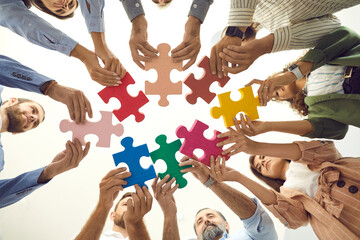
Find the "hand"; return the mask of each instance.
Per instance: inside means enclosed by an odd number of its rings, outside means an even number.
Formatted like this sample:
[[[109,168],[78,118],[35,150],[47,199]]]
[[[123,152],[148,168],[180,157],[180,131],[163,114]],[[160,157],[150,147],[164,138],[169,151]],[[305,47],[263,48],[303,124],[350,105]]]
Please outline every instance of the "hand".
[[[83,61],[86,66],[89,73],[92,79],[102,85],[107,86],[117,86],[121,83],[120,78],[117,74],[108,70],[102,68],[99,64],[97,56],[92,52],[88,53],[83,60]]]
[[[126,72],[126,70],[120,62],[118,58],[106,47],[105,48],[99,49],[95,49],[95,54],[101,59],[104,64],[104,69],[105,69],[112,72],[117,74],[121,80],[125,76]]]
[[[250,153],[251,152],[255,149],[255,142],[246,137],[242,131],[236,119],[234,117],[234,122],[236,122],[235,126],[237,130],[236,132],[233,128],[229,128],[229,131],[218,135],[218,138],[223,137],[228,137],[223,141],[218,143],[216,146],[221,147],[228,144],[233,144],[232,146],[226,149],[221,153],[224,155],[228,155],[229,157],[236,154],[240,152]]]
[[[219,182],[226,181],[234,181],[236,180],[236,176],[240,173],[239,172],[229,167],[226,167],[225,164],[226,159],[218,155],[215,161],[213,156],[211,156],[210,159],[210,163],[211,175],[213,179]]]
[[[142,189],[138,186],[140,185],[135,184],[136,193],[132,193],[132,198],[129,198],[127,202],[127,209],[124,216],[124,220],[126,225],[129,224],[136,224],[142,221],[143,218],[145,214],[151,210],[152,204],[152,197],[147,187],[143,186]]]
[[[177,190],[179,185],[177,184],[173,187],[170,186],[175,182],[176,178],[172,178],[169,182],[168,180],[170,179],[170,175],[166,175],[162,180],[158,182],[159,177],[155,178],[152,184],[152,187],[154,194],[155,199],[157,200],[164,214],[164,216],[170,216],[168,215],[175,216],[177,212],[177,210],[175,200],[173,193]]]
[[[146,62],[150,62],[151,58],[157,57],[158,50],[154,48],[148,43],[147,38],[147,22],[143,14],[133,19],[132,24],[132,30],[129,43],[132,56],[133,60],[141,69],[145,69],[144,65],[140,61]],[[139,51],[143,54],[144,55],[139,55]]]
[[[224,36],[220,41],[213,46],[211,50],[210,61],[210,68],[213,75],[217,75],[221,79],[224,75],[223,67],[228,65],[228,61],[224,58],[220,58],[222,50],[230,45],[234,45],[241,46],[242,42],[242,40],[238,37],[236,37]]]
[[[235,74],[243,71],[247,69],[257,58],[266,53],[270,53],[272,49],[274,39],[272,33],[266,37],[261,39],[248,40],[241,47],[241,44],[227,44],[219,55],[223,61],[223,68],[224,74],[230,73]],[[227,62],[232,63],[231,67],[228,66]]]
[[[122,168],[117,168],[112,170],[107,174],[105,176],[102,180],[99,185],[100,191],[99,200],[99,204],[103,206],[108,209],[110,209],[113,205],[114,200],[116,199],[120,191],[124,190],[123,189],[123,185],[126,185],[127,183],[128,182],[123,179],[130,177],[131,173],[130,172],[126,172],[126,167],[120,167]]]
[[[171,51],[171,56],[174,60],[174,62],[179,62],[188,59],[190,59],[182,69],[184,71],[194,64],[201,47],[200,36],[200,30],[201,22],[196,18],[192,16],[189,16],[187,23],[185,25],[185,31],[183,39],[183,41],[181,44]]]
[[[270,130],[268,125],[267,122],[261,121],[251,121],[251,119],[246,115],[240,114],[240,119],[239,123],[235,118],[234,120],[234,124],[237,131],[241,131],[244,134],[248,136],[255,136],[269,131]],[[240,122],[241,128],[239,125]],[[246,122],[245,120],[246,117]]]
[[[191,172],[195,178],[199,180],[200,182],[204,184],[209,178],[210,174],[210,171],[208,167],[204,164],[198,161],[193,159],[189,159],[189,157],[184,156],[180,161],[179,167],[186,166],[193,166],[188,168],[180,170],[181,173],[184,173]]]
[[[78,139],[76,139],[72,142],[68,141],[66,144],[66,149],[55,156],[52,162],[48,165],[47,165],[39,177],[38,183],[43,183],[48,181],[57,175],[67,171],[78,166],[80,162],[88,153],[90,146],[90,142],[87,142],[83,150],[82,145]]]
[[[86,112],[91,119],[93,115],[92,112],[91,104],[82,91],[68,87],[63,86],[57,83],[53,84],[48,91],[48,96],[56,101],[58,101],[66,105],[68,109],[71,120],[75,121],[77,124],[81,123],[85,123],[86,119]]]

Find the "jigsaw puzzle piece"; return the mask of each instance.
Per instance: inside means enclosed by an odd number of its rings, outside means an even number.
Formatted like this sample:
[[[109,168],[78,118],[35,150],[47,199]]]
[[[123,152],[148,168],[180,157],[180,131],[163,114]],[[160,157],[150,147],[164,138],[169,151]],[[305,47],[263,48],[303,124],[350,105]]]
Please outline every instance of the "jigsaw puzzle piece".
[[[160,95],[160,99],[158,103],[159,105],[164,107],[169,105],[167,98],[168,95],[173,95],[182,94],[182,82],[180,81],[173,83],[170,78],[170,74],[173,69],[181,71],[182,69],[182,62],[174,63],[172,59],[169,55],[171,49],[170,45],[166,44],[167,43],[163,43],[158,45],[159,56],[158,58],[154,58],[149,62],[145,62],[145,70],[155,69],[157,72],[157,79],[154,83],[147,81],[145,83],[145,94],[150,95]]]
[[[100,111],[101,117],[100,121],[96,122],[92,122],[87,120],[84,124],[77,124],[69,120],[62,120],[59,126],[61,131],[64,132],[73,131],[72,139],[78,138],[82,145],[85,145],[85,139],[84,141],[85,136],[89,134],[93,134],[97,135],[99,139],[96,145],[98,147],[110,147],[111,135],[114,134],[117,136],[121,136],[123,134],[124,130],[123,126],[120,123],[115,125],[112,124],[112,112]]]
[[[134,97],[130,95],[127,90],[128,85],[136,83],[135,82],[131,75],[127,72],[123,79],[121,81],[123,83],[118,86],[110,87],[106,87],[98,93],[101,99],[107,104],[112,97],[116,98],[120,101],[121,105],[120,109],[114,110],[113,113],[118,119],[121,122],[129,116],[134,114],[136,122],[140,122],[144,120],[145,115],[139,112],[139,109],[150,101],[148,99],[145,95],[141,90],[138,95]]]
[[[164,135],[158,135],[155,141],[160,147],[156,150],[150,153],[150,156],[154,164],[159,158],[166,163],[167,167],[166,171],[162,173],[157,173],[162,180],[168,173],[171,180],[174,176],[176,180],[176,184],[179,184],[179,188],[184,188],[187,184],[187,180],[182,176],[186,173],[181,173],[180,170],[190,167],[190,166],[179,167],[179,163],[176,159],[175,154],[180,148],[182,144],[179,139],[170,143],[167,143],[167,137]]]
[[[123,186],[125,188],[137,184],[141,187],[145,185],[145,181],[156,178],[156,173],[153,165],[152,165],[145,169],[141,167],[140,162],[141,157],[149,157],[149,152],[148,148],[146,144],[134,147],[133,144],[133,138],[129,137],[125,137],[127,138],[122,139],[121,143],[125,150],[121,152],[114,154],[113,155],[115,166],[122,162],[127,163],[129,170],[132,174],[130,177],[126,178],[127,184]]]
[[[179,126],[176,130],[176,135],[180,138],[184,138],[184,141],[179,151],[185,155],[191,157],[193,157],[195,149],[200,149],[204,151],[204,155],[198,158],[198,160],[208,166],[210,166],[210,156],[216,157],[219,155],[227,159],[230,157],[222,155],[222,147],[217,147],[216,144],[226,139],[223,138],[217,138],[217,136],[221,132],[214,130],[214,136],[210,139],[204,138],[204,131],[210,127],[197,119],[196,119],[189,132],[184,126]]]
[[[242,88],[238,90],[241,94],[241,99],[237,101],[233,102],[230,96],[231,92],[226,92],[218,95],[219,102],[221,107],[212,107],[210,113],[213,118],[218,119],[222,115],[226,127],[234,126],[233,117],[235,117],[239,112],[243,112],[250,117],[251,121],[259,118],[257,108],[260,104],[258,96],[254,97],[253,91],[251,86],[247,86],[249,87]]]
[[[210,68],[210,61],[208,57],[204,56],[197,66],[204,69],[204,73],[200,79],[195,78],[193,73],[191,74],[185,79],[184,84],[188,86],[192,91],[192,92],[186,95],[186,99],[190,104],[194,104],[197,102],[197,98],[201,98],[209,104],[216,96],[216,94],[210,91],[210,87],[213,82],[218,82],[219,86],[224,87],[230,79],[229,77],[218,78],[216,75],[212,75]]]

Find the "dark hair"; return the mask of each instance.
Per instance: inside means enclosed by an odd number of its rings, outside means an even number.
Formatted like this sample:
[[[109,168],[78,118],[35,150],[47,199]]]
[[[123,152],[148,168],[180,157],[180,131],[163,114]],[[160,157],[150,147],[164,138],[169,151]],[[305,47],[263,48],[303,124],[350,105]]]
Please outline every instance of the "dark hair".
[[[251,172],[259,179],[278,192],[280,192],[280,187],[283,186],[283,185],[285,181],[281,179],[274,179],[267,177],[264,176],[255,169],[254,163],[255,155],[251,155],[249,158],[250,168]],[[290,160],[285,159],[285,160],[290,162]]]
[[[222,219],[226,222],[227,222],[227,221],[223,214],[220,212],[214,209],[208,208],[203,208],[199,210],[198,211],[195,215],[195,216],[199,214],[201,211],[209,209],[212,210],[216,211]],[[196,229],[195,223],[196,224],[195,222],[193,226],[194,228],[195,234],[197,234]],[[227,232],[228,234],[228,231]]]
[[[168,2],[164,2],[166,3],[164,5],[160,5],[160,3],[155,1],[156,0],[151,0],[157,5],[159,6],[157,7],[164,8],[168,6],[169,6],[170,3],[172,3],[172,0],[168,0]]]
[[[292,98],[288,99],[282,99],[273,97],[272,99],[273,101],[282,102],[287,102],[289,103],[291,108],[297,113],[302,116],[307,116],[308,114],[308,107],[305,103],[304,100],[306,96],[306,95],[303,90],[294,95]],[[282,72],[279,72],[272,75],[269,77],[274,77],[282,73],[284,73],[288,72],[288,67],[300,61],[303,56],[301,56],[295,61],[291,62],[284,67]]]
[[[123,198],[131,197],[132,193],[133,192],[128,192],[124,194],[123,194],[121,198],[117,203],[114,208],[114,212],[115,212],[121,200],[125,199]]]
[[[29,8],[32,6],[34,6],[39,9],[39,10],[44,12],[59,19],[63,20],[71,18],[74,16],[74,12],[73,12],[70,14],[65,16],[61,16],[56,14],[52,12],[43,4],[42,0],[23,0],[24,3],[27,8]],[[78,3],[77,0],[75,0],[76,2],[76,8],[78,7]]]

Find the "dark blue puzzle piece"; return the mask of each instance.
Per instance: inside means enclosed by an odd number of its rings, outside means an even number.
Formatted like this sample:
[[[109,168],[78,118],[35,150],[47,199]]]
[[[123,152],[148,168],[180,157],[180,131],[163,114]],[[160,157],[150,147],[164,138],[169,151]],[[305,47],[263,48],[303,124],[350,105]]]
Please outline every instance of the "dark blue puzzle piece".
[[[145,169],[141,167],[140,162],[140,158],[144,156],[149,158],[149,151],[147,145],[145,144],[135,147],[133,147],[133,138],[129,137],[125,137],[127,138],[122,139],[121,143],[125,150],[119,153],[113,154],[114,161],[116,166],[122,162],[127,163],[129,170],[132,174],[129,178],[123,179],[127,181],[127,185],[122,186],[125,188],[137,184],[141,187],[145,185],[145,181],[156,178],[156,173],[153,165]]]
[[[176,179],[176,183],[179,184],[179,188],[184,188],[187,184],[187,180],[182,176],[186,173],[181,173],[180,170],[186,168],[191,167],[189,166],[180,167],[178,162],[175,157],[176,152],[179,151],[180,148],[182,144],[180,140],[179,139],[170,143],[166,143],[167,137],[164,135],[160,135],[156,138],[156,142],[160,147],[156,150],[150,153],[151,158],[154,163],[158,160],[160,159],[164,161],[166,163],[167,167],[166,171],[162,173],[158,173],[160,179],[163,179],[167,174],[171,175],[169,180],[173,178],[174,176]]]

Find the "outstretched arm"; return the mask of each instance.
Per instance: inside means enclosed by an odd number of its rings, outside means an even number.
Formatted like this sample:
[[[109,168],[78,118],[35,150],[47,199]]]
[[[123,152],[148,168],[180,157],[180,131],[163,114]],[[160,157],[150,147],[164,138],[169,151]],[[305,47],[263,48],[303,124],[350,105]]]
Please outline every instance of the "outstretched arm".
[[[120,191],[124,190],[122,186],[128,184],[124,179],[132,175],[130,172],[126,172],[126,168],[122,167],[111,170],[102,180],[99,185],[100,191],[99,200],[94,210],[79,234],[77,236],[74,240],[89,240],[87,239],[97,240],[99,239],[107,218],[108,214],[110,210],[113,205],[113,201],[115,200]]]

